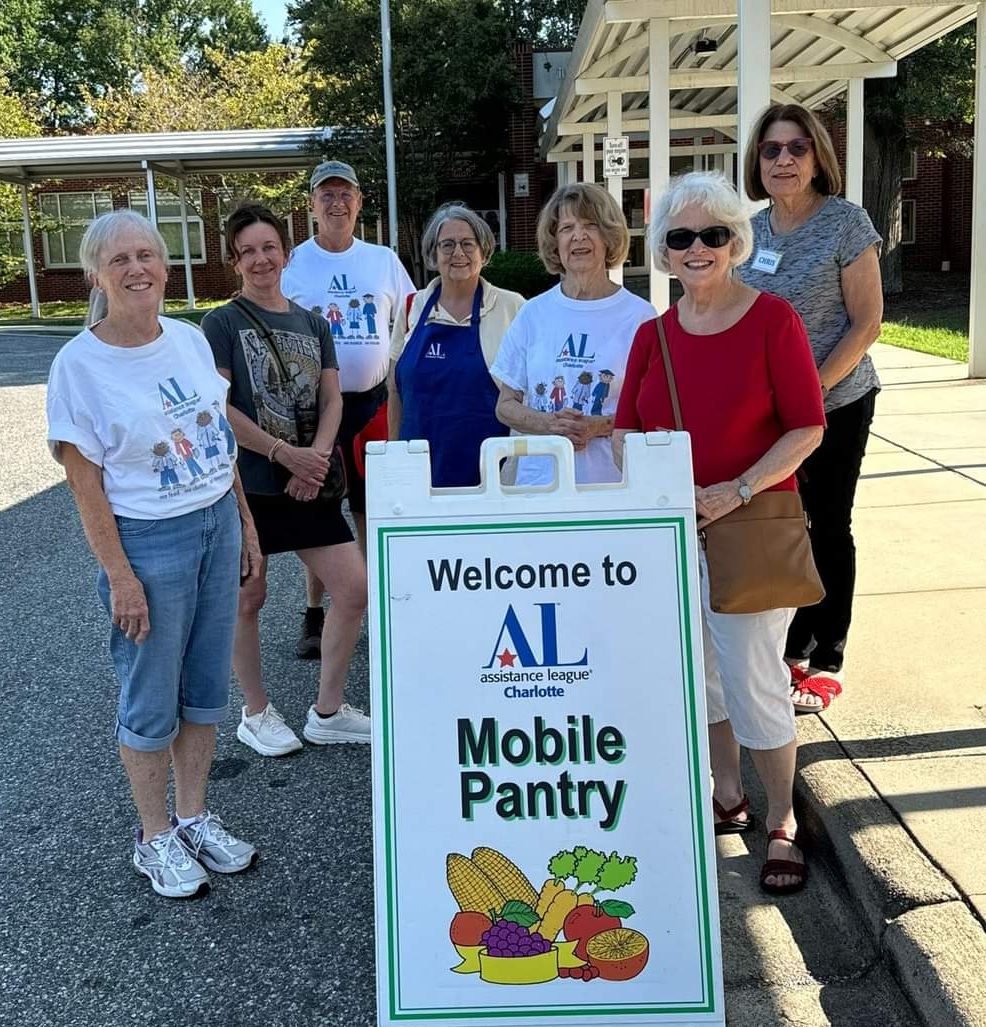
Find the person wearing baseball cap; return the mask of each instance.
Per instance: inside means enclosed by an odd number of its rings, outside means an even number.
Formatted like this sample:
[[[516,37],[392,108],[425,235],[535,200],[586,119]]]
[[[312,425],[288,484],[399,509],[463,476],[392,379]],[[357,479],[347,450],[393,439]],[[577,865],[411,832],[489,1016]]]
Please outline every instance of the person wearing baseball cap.
[[[346,460],[349,489],[349,505],[361,544],[365,552],[365,482],[356,462],[354,440],[386,401],[391,325],[402,301],[416,288],[396,254],[388,247],[370,244],[354,236],[363,201],[358,175],[350,164],[334,159],[321,162],[310,175],[311,205],[316,223],[316,235],[295,248],[282,279],[282,293],[305,309],[326,317],[332,303],[336,311],[352,310],[352,316],[332,326],[343,399],[343,414],[338,436]],[[324,616],[322,583],[308,573],[308,603],[297,654],[304,658],[318,658]],[[359,300],[359,316],[351,301]]]

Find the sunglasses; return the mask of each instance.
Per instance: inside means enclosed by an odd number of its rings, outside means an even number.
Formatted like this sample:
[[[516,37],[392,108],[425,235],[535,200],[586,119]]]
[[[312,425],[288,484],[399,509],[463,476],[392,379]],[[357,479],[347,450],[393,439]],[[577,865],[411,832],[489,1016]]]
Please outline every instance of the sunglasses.
[[[679,251],[687,250],[698,237],[705,246],[712,248],[720,248],[728,244],[732,237],[732,231],[726,226],[711,226],[698,231],[691,230],[686,228],[679,228],[668,231],[665,237],[665,244],[668,249]]]
[[[769,160],[776,160],[785,148],[791,156],[797,158],[803,157],[813,149],[813,140],[808,137],[797,137],[782,143],[775,140],[763,141],[758,144],[759,157]]]

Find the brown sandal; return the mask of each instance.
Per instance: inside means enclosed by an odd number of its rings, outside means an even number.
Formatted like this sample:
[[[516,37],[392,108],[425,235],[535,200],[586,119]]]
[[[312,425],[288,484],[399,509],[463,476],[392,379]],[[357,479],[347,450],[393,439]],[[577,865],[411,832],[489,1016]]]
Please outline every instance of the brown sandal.
[[[714,832],[716,836],[731,834],[742,834],[754,829],[754,817],[748,813],[749,803],[749,798],[745,794],[735,807],[727,810],[714,798],[712,799],[714,812],[719,819],[714,825]],[[742,813],[747,813],[746,818],[739,818]]]
[[[771,894],[782,895],[794,893],[802,889],[807,877],[807,867],[805,863],[788,860],[766,858],[760,873],[760,885],[763,890]],[[772,840],[783,840],[798,846],[799,850],[804,854],[795,836],[789,835],[783,828],[768,832],[767,852]],[[765,881],[767,877],[783,875],[796,878],[792,883],[784,885],[769,884]]]

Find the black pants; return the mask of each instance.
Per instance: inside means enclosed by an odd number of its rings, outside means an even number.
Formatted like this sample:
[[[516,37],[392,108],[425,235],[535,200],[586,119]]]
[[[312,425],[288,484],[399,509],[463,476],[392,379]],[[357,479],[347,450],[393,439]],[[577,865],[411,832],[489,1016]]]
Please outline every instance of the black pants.
[[[810,522],[810,534],[814,558],[826,595],[820,604],[798,610],[790,626],[786,646],[786,656],[793,660],[809,659],[811,667],[832,672],[841,669],[850,625],[855,581],[855,548],[851,530],[852,508],[861,465],[874,412],[877,390],[873,389],[859,399],[827,414],[828,423],[821,445],[804,461],[799,476],[799,487]]]

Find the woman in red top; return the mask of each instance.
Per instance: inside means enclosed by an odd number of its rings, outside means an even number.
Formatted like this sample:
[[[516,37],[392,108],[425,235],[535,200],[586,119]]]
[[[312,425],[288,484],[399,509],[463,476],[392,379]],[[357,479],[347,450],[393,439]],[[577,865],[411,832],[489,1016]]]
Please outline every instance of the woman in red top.
[[[733,187],[720,174],[694,173],[677,178],[656,205],[649,239],[656,267],[679,278],[685,295],[662,316],[678,391],[683,425],[691,436],[699,528],[723,516],[765,489],[796,489],[794,471],[821,440],[825,422],[819,381],[802,321],[787,301],[744,285],[732,272],[750,253],[752,235],[748,216]],[[717,614],[710,609],[705,556],[700,550],[707,706],[717,834],[747,831],[753,826],[740,775],[740,745],[748,747],[767,794],[768,850],[760,885],[773,894],[795,891],[805,883],[804,861],[797,843],[792,797],[796,755],[796,736],[784,644],[793,610],[779,609],[757,614]],[[620,466],[625,433],[674,428],[674,420],[655,319],[640,326],[633,343],[615,423],[614,454]]]

